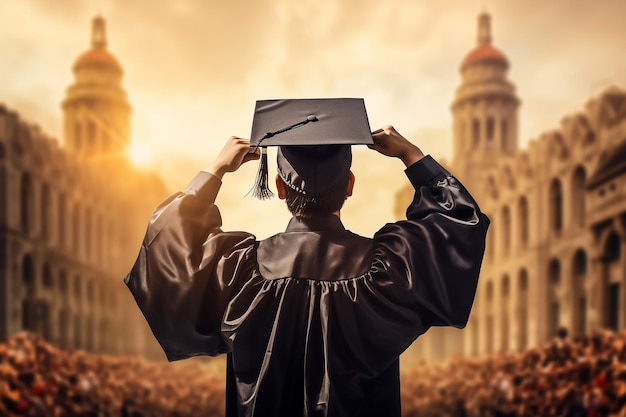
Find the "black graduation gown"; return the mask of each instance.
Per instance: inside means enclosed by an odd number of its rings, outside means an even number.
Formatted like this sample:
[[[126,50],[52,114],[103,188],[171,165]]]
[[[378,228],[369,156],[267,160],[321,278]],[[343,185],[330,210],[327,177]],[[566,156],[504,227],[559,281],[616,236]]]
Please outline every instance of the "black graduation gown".
[[[400,416],[400,398],[398,356],[430,326],[465,326],[473,302],[489,221],[463,186],[428,155],[405,171],[416,191],[405,220],[383,226],[371,240],[346,231],[337,216],[322,216],[306,221],[291,219],[287,231],[259,242],[249,233],[220,231],[221,219],[214,200],[221,183],[218,178],[201,171],[185,191],[172,196],[154,210],[137,261],[125,281],[170,362],[194,356],[228,354],[227,416]]]

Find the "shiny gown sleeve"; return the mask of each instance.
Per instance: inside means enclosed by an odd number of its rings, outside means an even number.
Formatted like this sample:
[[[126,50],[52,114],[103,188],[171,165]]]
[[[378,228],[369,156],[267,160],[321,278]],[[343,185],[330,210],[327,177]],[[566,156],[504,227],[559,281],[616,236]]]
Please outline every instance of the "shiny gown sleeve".
[[[254,262],[252,254],[257,241],[253,235],[241,232],[221,232],[221,215],[214,203],[221,181],[216,177],[204,171],[197,175],[184,192],[175,194],[162,203],[152,214],[138,257],[131,271],[124,280],[170,362],[198,355],[216,355],[230,351],[222,336],[221,327],[224,311],[232,295],[250,276]]]
[[[421,334],[432,326],[450,326],[462,328],[466,325],[473,302],[485,246],[485,237],[490,221],[480,210],[477,204],[461,183],[431,157],[427,156],[406,169],[406,173],[415,190],[414,198],[406,211],[407,220],[386,225],[375,234],[374,241],[374,253],[370,278],[366,283],[369,291],[363,291],[359,300],[364,320],[370,328],[365,339],[373,346],[379,346],[379,352],[386,352],[392,357],[401,353]]]

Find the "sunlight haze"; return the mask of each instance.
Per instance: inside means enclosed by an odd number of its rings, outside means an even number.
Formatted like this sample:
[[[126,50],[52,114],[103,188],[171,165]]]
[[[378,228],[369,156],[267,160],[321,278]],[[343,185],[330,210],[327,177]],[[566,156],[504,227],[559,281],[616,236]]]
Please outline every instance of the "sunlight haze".
[[[159,172],[172,190],[183,188],[198,170],[207,167],[230,135],[249,137],[255,100],[281,98],[364,97],[372,130],[390,123],[433,157],[450,159],[452,138],[450,106],[460,79],[458,71],[462,59],[476,44],[476,17],[484,8],[492,15],[493,44],[505,53],[511,65],[509,75],[520,98],[520,147],[546,130],[557,128],[563,115],[584,109],[585,102],[610,84],[626,85],[626,56],[624,52],[626,1],[451,1],[347,1],[275,0],[218,2],[194,0],[170,2],[136,1],[0,1],[1,53],[0,101],[62,142],[62,116],[60,103],[73,76],[70,68],[78,56],[89,48],[91,19],[100,12],[107,22],[108,50],[117,57],[125,71],[123,83],[132,106],[132,160]],[[394,193],[406,183],[402,164],[363,148],[354,149],[355,193],[341,214],[348,229],[371,236],[383,223],[395,220],[392,211]],[[251,164],[226,177],[218,200],[227,230],[244,229],[262,238],[282,230],[290,217],[281,201],[260,202],[244,196],[253,184],[256,164]]]

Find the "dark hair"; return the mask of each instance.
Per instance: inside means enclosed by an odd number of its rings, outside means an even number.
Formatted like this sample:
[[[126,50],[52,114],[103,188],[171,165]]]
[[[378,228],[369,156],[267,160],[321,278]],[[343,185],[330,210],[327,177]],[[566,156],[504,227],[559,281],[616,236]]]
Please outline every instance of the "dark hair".
[[[287,206],[292,215],[297,218],[310,218],[322,214],[330,214],[341,209],[346,199],[346,193],[348,181],[342,182],[327,193],[321,196],[315,197],[310,197],[295,190],[288,185],[281,179],[285,192]]]

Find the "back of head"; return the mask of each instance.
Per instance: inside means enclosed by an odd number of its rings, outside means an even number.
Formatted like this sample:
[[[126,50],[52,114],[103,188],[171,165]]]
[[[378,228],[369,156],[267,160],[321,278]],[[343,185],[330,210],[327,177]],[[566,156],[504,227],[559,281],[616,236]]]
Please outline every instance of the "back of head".
[[[316,197],[311,197],[301,193],[293,189],[283,182],[285,191],[285,199],[288,209],[295,218],[306,219],[314,217],[333,213],[338,211],[343,207],[346,197],[347,180],[343,183],[343,187],[337,187],[325,195]]]
[[[287,206],[293,216],[300,218],[309,218],[319,215],[331,214],[341,209],[345,200],[352,157],[350,145],[310,145],[308,146],[283,146],[279,147],[277,159],[278,173],[283,183]]]

